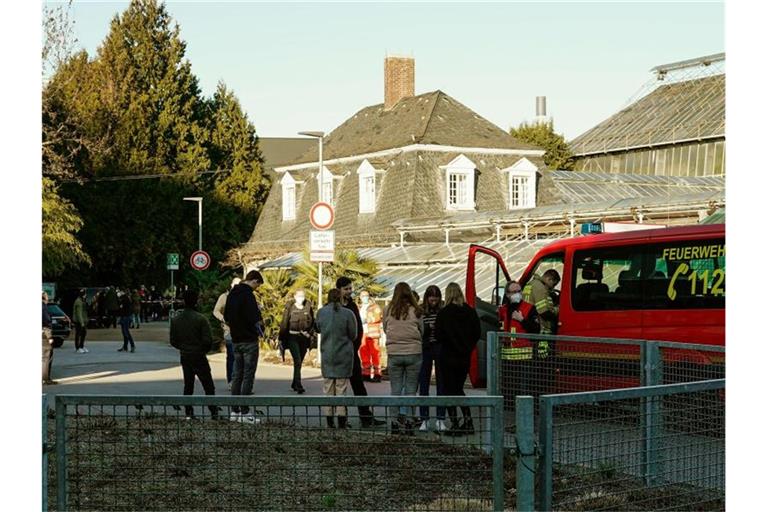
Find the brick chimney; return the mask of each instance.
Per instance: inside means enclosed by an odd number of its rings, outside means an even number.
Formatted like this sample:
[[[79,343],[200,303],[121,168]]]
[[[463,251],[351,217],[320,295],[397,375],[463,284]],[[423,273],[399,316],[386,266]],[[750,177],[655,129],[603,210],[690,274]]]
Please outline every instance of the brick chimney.
[[[385,57],[385,93],[384,106],[385,110],[391,109],[400,99],[414,96],[415,61],[413,57]]]

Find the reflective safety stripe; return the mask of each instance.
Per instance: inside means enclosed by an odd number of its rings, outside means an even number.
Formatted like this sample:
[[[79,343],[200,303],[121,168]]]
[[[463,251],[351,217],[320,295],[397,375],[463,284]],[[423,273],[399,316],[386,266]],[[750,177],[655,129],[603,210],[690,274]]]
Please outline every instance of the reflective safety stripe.
[[[533,347],[504,347],[501,351],[501,360],[528,360],[532,359],[533,353]]]
[[[549,354],[549,342],[547,341],[539,341],[538,344],[538,356],[541,358],[547,358]]]

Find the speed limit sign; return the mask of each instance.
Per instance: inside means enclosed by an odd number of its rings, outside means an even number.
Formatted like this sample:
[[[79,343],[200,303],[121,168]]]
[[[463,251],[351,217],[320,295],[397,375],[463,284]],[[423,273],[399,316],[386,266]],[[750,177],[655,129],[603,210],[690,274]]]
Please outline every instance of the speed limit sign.
[[[190,258],[190,263],[193,268],[200,271],[204,270],[208,268],[210,264],[210,257],[207,252],[200,250],[193,253]]]

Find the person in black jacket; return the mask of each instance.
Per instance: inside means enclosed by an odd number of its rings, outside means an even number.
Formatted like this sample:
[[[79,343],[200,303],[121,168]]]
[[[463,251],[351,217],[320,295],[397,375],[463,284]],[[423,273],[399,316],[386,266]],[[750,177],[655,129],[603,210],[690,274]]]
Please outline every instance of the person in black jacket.
[[[123,347],[117,350],[120,352],[126,352],[128,349],[128,345],[130,342],[130,352],[135,352],[135,344],[132,336],[130,332],[130,327],[133,311],[132,302],[128,293],[122,293],[119,299],[119,311],[120,322],[123,338]]]
[[[227,298],[224,314],[225,321],[230,327],[234,352],[234,360],[231,390],[231,395],[251,395],[253,387],[259,354],[259,337],[263,335],[262,316],[253,292],[263,283],[263,278],[258,271],[252,269],[241,283],[233,287]],[[256,419],[250,414],[248,406],[233,406],[230,420],[248,423],[257,423]]]
[[[183,395],[193,395],[195,376],[199,379],[206,395],[215,395],[215,389],[210,367],[206,354],[212,349],[213,340],[208,320],[196,310],[198,294],[195,290],[186,290],[184,294],[184,309],[171,320],[170,329],[170,344],[179,350],[184,382]],[[193,406],[185,406],[186,419],[191,419],[193,415]],[[214,406],[209,406],[212,418],[218,419],[218,408]]]
[[[336,280],[336,287],[341,293],[341,302],[342,306],[350,310],[355,315],[357,327],[357,336],[354,342],[354,355],[352,376],[350,378],[350,383],[354,396],[367,396],[367,391],[363,381],[361,361],[359,355],[359,350],[362,342],[363,330],[363,326],[358,307],[352,299],[353,288],[351,280],[347,276],[342,276]],[[369,406],[358,406],[358,413],[360,418],[361,426],[368,427],[383,425],[385,421],[375,418]]]
[[[445,300],[445,306],[438,314],[435,324],[436,336],[441,348],[440,358],[444,380],[443,395],[450,396],[465,396],[463,388],[469,371],[470,357],[481,335],[480,321],[474,309],[466,304],[462,290],[457,283],[451,283],[446,287]],[[451,426],[446,435],[454,436],[475,433],[469,406],[461,406],[463,423],[459,424],[456,407],[447,407],[448,414],[451,420]]]
[[[313,309],[311,304],[306,302],[304,289],[299,289],[294,292],[293,300],[289,301],[284,311],[279,332],[279,338],[284,348],[290,351],[294,369],[291,389],[300,395],[306,391],[301,384],[301,369],[303,361],[310,347],[312,337],[315,332],[315,322]]]

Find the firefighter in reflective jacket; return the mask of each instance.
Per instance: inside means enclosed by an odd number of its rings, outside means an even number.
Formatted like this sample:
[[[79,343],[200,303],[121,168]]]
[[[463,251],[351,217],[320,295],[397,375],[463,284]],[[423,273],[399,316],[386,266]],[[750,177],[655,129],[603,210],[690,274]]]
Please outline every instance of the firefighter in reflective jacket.
[[[549,269],[542,276],[536,275],[528,282],[523,290],[523,300],[533,305],[539,317],[540,329],[540,334],[556,334],[559,311],[559,307],[555,302],[553,295],[553,290],[560,281],[560,274],[554,269]],[[538,342],[538,358],[543,359],[547,358],[550,354],[550,347],[548,341],[542,340]]]
[[[502,305],[499,309],[499,319],[505,332],[520,333],[539,333],[540,327],[537,311],[533,305],[523,300],[522,288],[517,281],[511,281],[506,286]],[[530,340],[522,338],[512,338],[509,344],[503,344],[501,351],[501,360],[532,360],[533,349]]]

